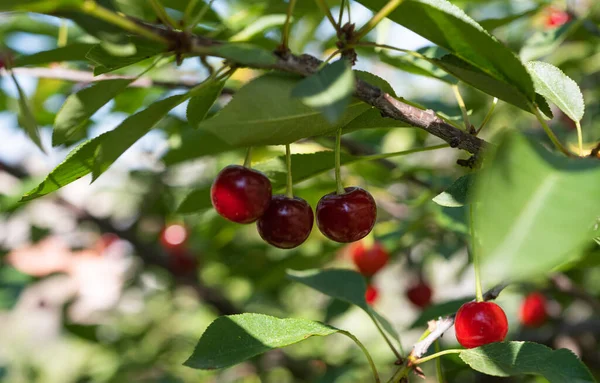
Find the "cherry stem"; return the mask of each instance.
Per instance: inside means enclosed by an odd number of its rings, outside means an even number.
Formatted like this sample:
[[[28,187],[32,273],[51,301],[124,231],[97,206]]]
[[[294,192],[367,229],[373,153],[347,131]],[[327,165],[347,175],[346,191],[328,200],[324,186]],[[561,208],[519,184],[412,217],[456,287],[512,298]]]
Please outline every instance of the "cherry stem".
[[[422,358],[414,360],[411,364],[416,365],[421,364],[440,357],[444,355],[460,353],[465,350],[461,349],[451,349],[447,350],[444,350]]]
[[[191,31],[202,19],[206,13],[210,8],[214,0],[211,0],[207,3],[206,3],[196,16],[191,20],[187,26],[186,31]]]
[[[342,20],[344,11],[344,7],[346,2],[345,0],[342,0],[340,6],[338,18],[338,25],[341,30],[342,24]]]
[[[371,356],[366,348],[354,335],[349,332],[342,330],[339,331],[339,332],[353,340],[361,349],[367,358],[373,374],[374,379],[376,383],[380,383],[381,381],[377,370],[374,362]]]
[[[341,153],[340,155],[341,149],[341,142],[342,128],[339,128],[336,134],[335,155],[335,171],[336,185],[337,195],[341,195],[345,193],[345,190],[342,183],[341,176]]]
[[[411,368],[407,365],[403,365],[402,367],[398,369],[390,379],[387,383],[398,383],[402,381],[402,379],[407,377],[411,370]]]
[[[473,206],[473,202],[470,203],[469,210],[470,225],[471,245],[471,253],[475,272],[476,296],[476,302],[482,302],[484,301],[482,289],[480,273],[479,256],[478,252],[476,250],[476,243],[474,223],[474,216],[473,212],[474,208]]]
[[[378,331],[382,336],[387,344],[398,360],[402,360],[403,359],[401,354],[395,347],[388,337],[385,332],[382,328],[379,322],[376,317],[370,309],[368,312],[369,316],[375,325]]]
[[[532,110],[539,122],[542,126],[548,136],[557,149],[566,155],[570,157],[573,156],[560,142],[554,133],[548,125],[541,114],[536,106],[532,106]]]
[[[60,25],[58,33],[57,43],[57,47],[61,48],[67,45],[68,35],[68,30],[69,26],[66,19],[62,19]]]
[[[283,27],[282,36],[282,41],[281,45],[283,49],[288,49],[289,37],[289,33],[290,29],[291,19],[294,8],[296,4],[296,0],[290,0],[289,3],[287,10],[285,23]]]
[[[459,106],[463,117],[463,121],[465,125],[465,131],[469,132],[470,134],[472,131],[472,126],[471,126],[465,102],[460,93],[460,91],[458,85],[452,85],[452,89],[455,97]]]
[[[576,126],[578,138],[579,153],[582,157],[584,156],[583,149],[582,130],[581,126],[580,121],[574,121]]]
[[[379,24],[379,22],[389,15],[392,12],[404,1],[402,0],[390,0],[387,4],[376,13],[367,23],[355,34],[354,41],[358,41]]]
[[[251,168],[251,167],[252,147],[248,147],[245,158],[243,166],[247,168]]]
[[[154,11],[156,15],[163,24],[169,27],[174,29],[177,26],[175,21],[170,17],[163,6],[156,0],[149,0],[150,4]]]
[[[477,129],[476,134],[480,134],[479,133],[489,121],[490,120],[493,113],[498,102],[498,98],[494,98],[492,104],[479,128]]]
[[[437,358],[436,361],[436,376],[439,383],[441,383],[445,382],[443,374],[443,371],[441,362],[441,358]],[[440,344],[439,340],[436,340],[434,344],[434,349],[437,354],[441,351]]]
[[[292,166],[291,165],[291,154],[290,145],[286,143],[286,154],[287,176],[287,183],[286,196],[291,199],[295,198],[294,197],[293,192]]]
[[[329,7],[326,2],[325,0],[315,0],[315,1],[321,10],[325,15],[338,34],[340,33],[340,29],[330,11]]]

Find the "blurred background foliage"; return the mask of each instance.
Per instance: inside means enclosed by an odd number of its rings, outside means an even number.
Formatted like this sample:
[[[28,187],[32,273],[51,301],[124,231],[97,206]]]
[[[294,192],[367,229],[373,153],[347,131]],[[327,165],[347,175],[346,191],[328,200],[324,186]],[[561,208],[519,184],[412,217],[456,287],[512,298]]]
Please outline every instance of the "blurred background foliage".
[[[368,368],[355,346],[337,336],[304,342],[222,371],[198,371],[182,366],[204,329],[217,315],[248,312],[323,320],[353,332],[365,343],[383,370],[394,362],[366,315],[356,308],[349,308],[285,278],[285,270],[352,266],[347,247],[328,241],[315,229],[305,244],[291,251],[275,249],[262,242],[253,225],[239,226],[225,221],[210,209],[180,215],[177,208],[188,193],[209,183],[223,166],[243,161],[243,149],[167,164],[161,158],[181,144],[182,134],[193,129],[185,120],[185,104],[176,108],[93,184],[87,176],[48,197],[25,204],[18,203],[20,196],[39,182],[81,140],[110,130],[127,116],[156,101],[206,78],[207,68],[197,57],[184,60],[182,65],[167,64],[149,73],[152,85],[129,87],[92,117],[81,135],[73,138],[64,146],[50,149],[51,131],[55,115],[67,96],[85,86],[86,81],[70,81],[43,75],[44,70],[92,72],[90,62],[19,64],[28,55],[59,47],[61,25],[67,45],[113,39],[118,44],[121,34],[111,35],[87,19],[76,24],[63,18],[26,13],[1,13],[0,18],[1,54],[15,57],[15,73],[27,95],[48,153],[42,153],[18,128],[18,93],[5,71],[0,78],[0,380],[8,382],[357,382],[370,378]],[[405,349],[414,343],[424,328],[423,319],[416,329],[410,326],[421,314],[405,297],[404,290],[422,275],[431,283],[435,304],[472,296],[474,282],[466,248],[465,208],[443,208],[430,200],[467,172],[455,162],[464,155],[451,148],[385,160],[359,163],[342,168],[346,183],[366,187],[377,199],[379,217],[373,235],[390,253],[393,261],[372,281],[381,294],[375,305],[400,331]],[[585,97],[584,142],[595,142],[600,136],[600,12],[580,22],[594,0],[561,1],[497,0],[493,1],[453,1],[522,57],[554,63],[579,84]],[[507,289],[498,300],[511,320],[509,339],[534,340],[555,347],[568,347],[578,354],[597,376],[600,372],[599,335],[600,290],[599,247],[591,244],[563,273]],[[217,0],[194,31],[217,39],[249,42],[272,50],[278,45],[287,3],[282,0]],[[356,67],[387,79],[398,95],[459,121],[461,113],[448,83],[408,72],[373,49],[360,49]],[[334,32],[314,2],[298,1],[290,41],[291,51],[325,58],[334,50]],[[379,128],[353,132],[344,136],[343,149],[358,155],[399,151],[438,142],[423,131],[410,128]],[[501,101],[482,136],[490,141],[505,129],[517,129],[544,143],[547,136],[530,115]],[[539,330],[523,329],[516,320],[519,303],[526,292],[539,289],[549,293],[552,320]],[[432,44],[395,23],[383,23],[369,36],[373,41],[415,50]],[[533,377],[497,379],[475,373],[457,357],[442,358],[448,382],[544,381]],[[298,184],[294,191],[314,207],[320,197],[336,188],[331,171]],[[482,121],[493,99],[469,86],[460,86],[473,122]],[[242,68],[233,75],[210,115],[227,103],[238,88],[261,72]],[[577,139],[574,124],[556,109],[550,125],[562,141],[575,150]],[[157,21],[146,1],[114,0],[111,5],[145,21]],[[168,224],[182,225],[188,233],[183,251],[160,241],[161,233]],[[331,136],[294,143],[293,153],[308,153],[334,147]],[[263,162],[283,153],[283,147],[262,147],[255,150],[254,162]],[[361,26],[372,13],[352,1],[352,20]],[[182,0],[163,0],[170,14],[177,19],[188,3]],[[116,74],[137,75],[146,68],[147,61],[116,70]],[[557,10],[570,12],[570,20],[555,21]],[[435,382],[433,367],[425,365],[426,378]],[[451,333],[442,339],[442,344],[457,344]],[[333,14],[337,14],[340,1],[329,1]]]

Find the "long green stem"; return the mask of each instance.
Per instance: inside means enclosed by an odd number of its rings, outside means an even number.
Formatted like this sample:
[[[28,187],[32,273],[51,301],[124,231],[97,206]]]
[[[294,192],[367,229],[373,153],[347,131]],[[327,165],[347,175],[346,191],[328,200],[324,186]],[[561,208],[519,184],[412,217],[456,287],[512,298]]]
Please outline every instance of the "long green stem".
[[[336,190],[338,195],[341,195],[345,193],[345,190],[342,183],[341,176],[341,140],[342,130],[343,129],[339,128],[336,134],[335,155],[335,168]]]
[[[282,33],[282,46],[285,50],[286,49],[288,48],[289,40],[289,33],[290,29],[291,19],[296,2],[296,0],[290,0],[287,10],[286,18]]]
[[[477,130],[476,133],[477,134],[480,132],[489,121],[490,120],[493,113],[498,102],[498,98],[494,98],[492,104],[480,126]]]
[[[163,24],[172,28],[176,28],[177,27],[176,23],[168,14],[163,6],[157,1],[159,0],[149,0],[150,4],[154,11],[156,15]]]
[[[342,52],[342,51],[343,50],[339,49],[337,50],[336,50],[331,54],[319,65],[318,69],[319,71],[327,65],[334,57]]]
[[[291,199],[295,198],[294,197],[293,190],[293,184],[291,158],[291,153],[290,146],[288,143],[286,146],[286,154],[287,176],[287,185],[286,196]]]
[[[384,339],[387,344],[398,360],[402,360],[402,356],[401,354],[396,348],[385,333],[379,322],[375,316],[370,312],[368,314],[371,319],[375,325],[378,331]]]
[[[381,383],[380,378],[374,362],[371,356],[366,348],[354,335],[349,332],[340,329],[340,333],[345,335],[354,341],[361,349],[367,358],[368,361],[371,368],[374,379],[376,383]]]
[[[211,0],[207,3],[206,3],[196,16],[191,20],[187,27],[187,31],[190,31],[199,23],[210,8],[214,0]]]
[[[66,46],[68,39],[68,23],[66,19],[62,19],[60,24],[57,41],[57,45],[58,47],[62,47]]]
[[[244,167],[249,168],[251,168],[252,148],[253,147],[248,147],[244,161]]]
[[[155,41],[167,44],[169,43],[168,39],[157,34],[139,25],[133,21],[109,10],[99,5],[94,0],[86,0],[80,7],[81,12],[109,23],[131,32]]]
[[[321,10],[325,15],[338,34],[340,31],[340,29],[334,18],[330,11],[329,7],[326,2],[325,0],[315,0],[315,1]]]
[[[537,107],[532,106],[532,110],[539,122],[542,126],[548,136],[557,149],[566,155],[570,157],[573,156],[560,142],[554,133],[550,128],[539,111]]]
[[[475,236],[474,221],[474,216],[473,211],[474,209],[472,202],[469,207],[470,228],[471,244],[471,251],[475,273],[476,293],[476,302],[484,302],[480,275],[479,254],[477,250],[477,245]]]
[[[403,378],[407,377],[411,370],[411,368],[406,365],[404,365],[398,369],[390,379],[387,383],[397,383],[401,382]]]
[[[441,362],[441,358],[437,358],[436,361],[436,375],[438,382],[439,383],[444,383],[443,371]],[[439,353],[441,349],[440,348],[439,340],[434,341],[434,348],[436,353]]]
[[[362,38],[376,26],[380,21],[386,17],[398,7],[404,0],[390,0],[387,4],[376,13],[359,31],[355,34],[354,41],[358,41]]]
[[[460,353],[465,350],[459,349],[448,349],[450,350],[446,350],[439,352],[435,353],[426,357],[421,358],[414,361],[413,362],[414,366],[415,365],[421,364],[439,357],[444,355]]]
[[[465,131],[470,132],[472,131],[472,126],[471,126],[466,105],[461,95],[459,90],[458,85],[452,85],[452,89],[455,97],[459,106],[463,117],[463,121],[465,125]]]
[[[580,121],[575,121],[577,131],[578,139],[579,152],[580,156],[584,157],[583,148],[582,130],[581,126]]]
[[[346,1],[347,0],[342,0],[340,6],[338,18],[338,25],[341,29],[342,25],[342,22],[344,10],[345,5]]]
[[[440,149],[450,147],[450,144],[442,144],[438,145],[413,149],[402,151],[387,153],[373,155],[363,156],[360,158],[363,160],[377,160],[390,158],[414,153],[422,152]]]
[[[199,0],[190,0],[187,5],[184,11],[184,14],[182,18],[183,22],[183,26],[187,27],[189,24],[190,18],[192,14],[192,13],[196,6]]]

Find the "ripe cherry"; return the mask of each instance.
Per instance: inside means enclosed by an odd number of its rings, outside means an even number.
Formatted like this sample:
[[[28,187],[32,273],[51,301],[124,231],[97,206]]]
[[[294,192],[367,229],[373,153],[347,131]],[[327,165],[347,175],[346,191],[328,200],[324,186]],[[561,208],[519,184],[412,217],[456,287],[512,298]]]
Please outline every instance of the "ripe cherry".
[[[547,18],[545,23],[548,28],[555,28],[565,24],[570,21],[571,18],[569,14],[563,10],[551,7],[548,12]]]
[[[361,188],[357,187],[347,187],[342,195],[335,192],[323,196],[318,203],[316,210],[317,224],[321,232],[328,238],[334,241],[344,243],[357,241],[369,234],[375,223],[377,213],[374,199],[368,192]]]
[[[535,292],[527,295],[520,308],[520,321],[524,326],[533,327],[539,327],[546,321],[548,316],[546,308],[546,299],[540,292]]]
[[[455,323],[455,330],[457,339],[460,344],[467,348],[475,348],[487,344],[504,340],[508,331],[508,322],[505,314],[501,307],[492,302],[469,302],[462,305],[456,314]]]
[[[379,291],[376,287],[372,285],[368,285],[365,293],[365,297],[366,301],[369,305],[373,305],[377,300],[379,295]]]
[[[301,244],[308,238],[313,226],[314,216],[310,205],[304,200],[298,197],[290,198],[284,195],[274,195],[267,210],[257,222],[257,228],[260,235],[266,242],[276,247],[284,249],[290,249],[296,247]]]
[[[182,248],[185,244],[187,240],[188,236],[188,232],[185,226],[180,224],[169,224],[161,231],[160,236],[160,241],[164,248],[169,249],[177,249]]]
[[[414,305],[422,309],[430,305],[431,301],[432,294],[432,290],[428,284],[421,280],[417,283],[409,287],[406,291],[406,295],[410,302]]]
[[[352,258],[354,263],[357,267],[362,275],[369,277],[375,274],[387,264],[389,256],[387,252],[383,246],[376,241],[372,246],[368,247],[362,242],[358,242],[356,245],[352,247]]]
[[[255,221],[262,216],[268,207],[272,194],[271,184],[267,177],[260,172],[241,166],[231,165],[226,167],[218,174],[211,187],[211,195],[212,205],[219,214],[232,222],[247,224]]]

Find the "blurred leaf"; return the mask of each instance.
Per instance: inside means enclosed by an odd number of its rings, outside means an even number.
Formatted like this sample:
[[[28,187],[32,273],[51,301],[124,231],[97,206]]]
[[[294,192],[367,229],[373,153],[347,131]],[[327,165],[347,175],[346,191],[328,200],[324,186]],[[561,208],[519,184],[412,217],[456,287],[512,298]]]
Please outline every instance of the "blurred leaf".
[[[316,111],[291,96],[291,92],[298,81],[298,77],[269,73],[254,80],[242,87],[231,101],[218,113],[213,117],[202,122],[199,128],[208,130],[227,143],[233,146],[251,146],[284,144],[291,143],[303,138],[335,132],[337,128],[343,126],[360,114],[366,111],[370,106],[357,100],[353,101],[348,107],[344,115],[336,125],[332,126]]]
[[[324,322],[329,322],[341,315],[345,314],[352,306],[351,304],[346,301],[341,300],[337,299],[332,299],[326,308]]]
[[[472,368],[487,375],[505,377],[525,374],[542,376],[552,383],[594,383],[595,379],[583,362],[571,351],[567,349],[554,350],[544,345],[528,342],[503,342],[499,343],[493,343],[473,349],[463,350],[460,354],[460,358]]]
[[[191,97],[186,110],[187,119],[190,124],[197,125],[204,120],[210,109],[218,98],[225,84],[225,81],[211,81],[201,88]]]
[[[130,84],[135,80],[133,79],[112,79],[108,80],[99,81],[88,87],[68,96],[55,118],[52,140],[52,145],[57,146],[65,143],[74,136],[78,134],[79,130],[84,127],[89,118]]]
[[[562,26],[541,32],[536,33],[528,39],[526,41],[519,53],[520,58],[524,62],[532,61],[553,53],[566,38],[571,31],[572,30],[573,22],[562,25]]]
[[[50,1],[46,0],[2,0],[0,3],[0,11],[22,11],[43,13],[50,12],[60,8],[77,7],[83,4],[84,0],[54,0]]]
[[[555,104],[570,118],[575,121],[579,121],[583,118],[585,106],[582,94],[577,83],[563,73],[559,68],[547,63],[536,61],[531,61],[526,64],[527,68],[532,76],[535,86],[536,92]]]
[[[181,162],[187,161],[206,156],[218,154],[236,149],[237,147],[227,143],[213,133],[203,129],[199,129],[194,131],[189,130],[184,132],[180,141],[179,146],[173,148],[163,157],[163,161],[168,165],[174,165]]]
[[[295,319],[291,318],[283,319],[260,314],[247,313],[238,315],[222,316],[213,321],[201,337],[193,353],[184,365],[192,368],[209,370],[228,367],[239,363],[273,349],[284,347],[303,341],[312,336],[327,336],[339,332],[340,330],[322,323],[304,319]]]
[[[281,27],[285,22],[286,18],[286,14],[271,14],[260,17],[254,21],[245,28],[230,38],[229,41],[248,41],[253,37],[275,27]]]
[[[492,18],[481,20],[480,19],[479,23],[482,27],[489,31],[509,24],[515,21],[528,16],[535,15],[540,9],[540,7],[535,7],[517,14],[514,14],[500,18]]]
[[[464,61],[477,68],[480,72],[484,72],[498,84],[503,83],[503,87],[514,86],[514,92],[520,93],[524,100],[533,101],[535,95],[531,79],[523,65],[516,55],[456,6],[445,0],[404,0],[388,17],[393,21],[411,30],[452,53]],[[357,1],[373,11],[378,11],[386,5],[389,0],[359,0]]]
[[[88,174],[93,172],[93,180],[100,176],[116,159],[155,125],[173,108],[187,99],[188,95],[184,94],[170,97],[154,103],[144,110],[127,118],[115,129],[83,143],[69,153],[66,159],[60,164],[34,189],[30,191],[22,197],[21,201],[28,201],[52,192]]]
[[[166,46],[160,43],[137,37],[130,37],[129,43],[120,45],[105,43],[96,45],[90,49],[86,56],[90,60],[97,64],[94,69],[94,75],[102,74],[134,64],[152,57],[166,51]]]
[[[444,302],[431,305],[427,307],[420,313],[418,318],[413,321],[409,328],[412,329],[421,327],[425,327],[430,320],[436,320],[440,317],[446,316],[455,313],[463,304],[472,300],[472,298],[462,298],[458,299]]]
[[[292,91],[292,96],[300,99],[306,105],[320,111],[331,125],[338,122],[350,101],[354,88],[354,75],[347,60],[342,59],[331,64],[327,65],[320,71],[304,79],[297,84]]]
[[[459,178],[447,189],[432,199],[436,203],[442,206],[449,207],[460,207],[466,205],[469,191],[472,186],[474,179],[474,175],[470,173]]]
[[[600,194],[600,164],[597,160],[581,158],[566,158],[561,155],[549,152],[539,144],[528,140],[517,134],[505,135],[493,157],[486,161],[487,166],[479,172],[475,192],[476,200],[482,202],[474,211],[476,233],[481,243],[479,250],[482,264],[482,274],[488,284],[509,280],[522,280],[543,275],[576,255],[572,252],[592,239],[591,229],[600,213],[597,198]]]
[[[44,151],[39,134],[38,127],[37,123],[33,115],[31,110],[26,96],[16,78],[11,71],[11,76],[17,89],[19,96],[19,108],[20,112],[19,119],[19,127],[21,127],[29,137],[34,144],[43,152]]]
[[[391,118],[382,116],[380,110],[372,108],[358,116],[342,128],[344,134],[358,130],[367,129],[388,128],[411,127],[411,125],[405,122]]]
[[[14,61],[13,66],[18,67],[30,65],[40,65],[54,62],[77,61],[85,61],[87,60],[86,56],[89,50],[97,44],[81,43],[73,43],[64,47],[48,50],[29,55],[24,55],[17,57]]]
[[[384,50],[378,55],[382,62],[395,67],[406,72],[423,76],[440,80],[450,84],[457,84],[458,80],[447,72],[439,68],[439,66],[427,59],[438,59],[449,53],[445,50],[436,46],[428,46],[430,47],[419,48],[416,52],[421,55],[425,56],[425,58],[420,58],[409,54],[395,55],[391,55]]]
[[[237,63],[243,66],[248,66],[257,65],[262,66],[275,64],[277,60],[275,55],[269,51],[253,45],[245,43],[229,43],[210,48],[210,53]]]

